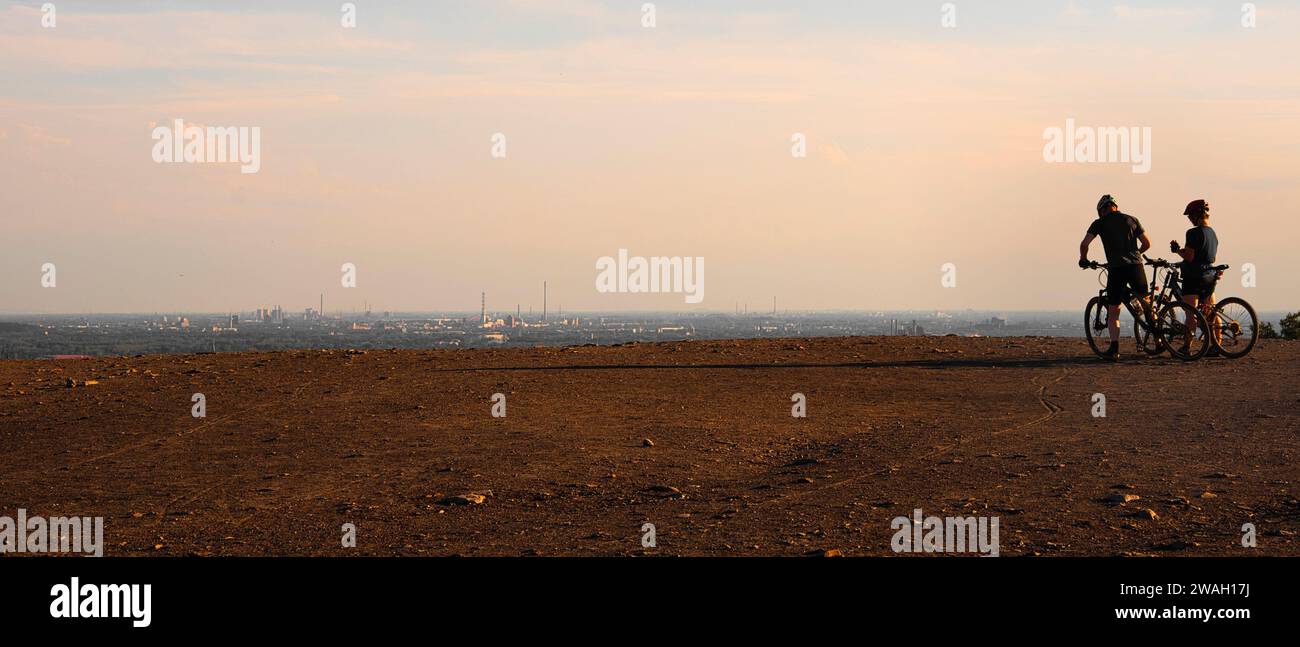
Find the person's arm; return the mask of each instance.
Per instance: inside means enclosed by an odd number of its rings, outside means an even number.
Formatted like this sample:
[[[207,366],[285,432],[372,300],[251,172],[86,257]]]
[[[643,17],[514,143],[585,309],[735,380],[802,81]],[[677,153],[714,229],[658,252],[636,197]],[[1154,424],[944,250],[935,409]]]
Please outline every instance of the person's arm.
[[[1186,234],[1186,243],[1184,247],[1175,250],[1185,261],[1190,262],[1195,261],[1195,248],[1199,247],[1203,245],[1203,235],[1199,229],[1194,228],[1188,230]]]
[[[1081,267],[1087,265],[1088,261],[1088,253],[1091,242],[1096,238],[1096,234],[1090,232],[1085,235],[1081,242],[1079,250],[1080,254],[1079,262]]]
[[[1140,242],[1139,253],[1143,255],[1150,249],[1152,245],[1145,229],[1137,219],[1130,216],[1134,228],[1134,232],[1137,238]]]

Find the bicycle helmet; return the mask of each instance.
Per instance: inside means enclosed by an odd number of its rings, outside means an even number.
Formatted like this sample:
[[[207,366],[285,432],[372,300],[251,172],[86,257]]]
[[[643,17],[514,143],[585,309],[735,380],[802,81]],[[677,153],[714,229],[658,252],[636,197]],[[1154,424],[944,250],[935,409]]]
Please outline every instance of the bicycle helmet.
[[[1096,207],[1099,212],[1111,205],[1118,206],[1116,199],[1110,194],[1106,194],[1101,197]]]
[[[1209,205],[1204,199],[1199,199],[1191,202],[1186,206],[1184,213],[1185,216],[1197,215],[1203,213],[1208,209]]]

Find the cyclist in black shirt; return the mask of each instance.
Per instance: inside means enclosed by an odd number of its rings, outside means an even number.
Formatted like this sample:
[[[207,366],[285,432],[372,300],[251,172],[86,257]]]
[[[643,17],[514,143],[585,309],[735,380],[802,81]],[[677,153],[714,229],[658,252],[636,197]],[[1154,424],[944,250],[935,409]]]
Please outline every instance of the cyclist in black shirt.
[[[1088,267],[1088,251],[1091,243],[1096,237],[1101,237],[1107,260],[1108,324],[1111,344],[1104,357],[1110,360],[1118,360],[1119,318],[1120,305],[1135,295],[1139,295],[1149,308],[1149,290],[1143,267],[1143,253],[1152,247],[1150,241],[1140,222],[1135,218],[1120,211],[1116,201],[1110,194],[1102,196],[1097,205],[1098,218],[1092,223],[1080,245],[1080,267]]]
[[[1214,304],[1214,292],[1221,273],[1209,268],[1216,262],[1218,243],[1217,235],[1209,225],[1210,204],[1201,198],[1189,203],[1184,212],[1194,227],[1186,231],[1186,242],[1182,247],[1175,241],[1170,241],[1170,250],[1182,257],[1181,269],[1183,298],[1190,306],[1198,307],[1209,316]],[[1190,333],[1195,334],[1195,321],[1190,322]],[[1212,327],[1218,342],[1219,329],[1217,325]]]

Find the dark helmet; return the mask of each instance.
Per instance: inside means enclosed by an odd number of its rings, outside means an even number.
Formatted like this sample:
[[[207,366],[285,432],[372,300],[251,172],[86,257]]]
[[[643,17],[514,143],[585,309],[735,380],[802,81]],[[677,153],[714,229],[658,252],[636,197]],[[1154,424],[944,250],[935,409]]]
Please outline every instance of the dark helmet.
[[[1199,199],[1193,201],[1188,204],[1184,212],[1185,216],[1199,215],[1205,213],[1209,207],[1209,203],[1203,199]]]
[[[1116,200],[1111,194],[1106,194],[1101,197],[1096,207],[1099,212],[1112,205],[1119,206]]]

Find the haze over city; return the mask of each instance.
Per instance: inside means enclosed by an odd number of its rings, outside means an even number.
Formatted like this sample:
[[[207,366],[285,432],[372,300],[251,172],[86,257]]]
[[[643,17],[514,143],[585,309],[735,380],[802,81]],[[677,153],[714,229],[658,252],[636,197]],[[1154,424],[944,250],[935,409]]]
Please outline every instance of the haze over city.
[[[339,29],[338,2],[59,2],[58,29],[40,29],[41,2],[0,3],[0,229],[0,313],[237,312],[275,304],[300,313],[319,299],[340,310],[476,312],[484,290],[500,311],[541,307],[540,281],[549,280],[551,305],[578,312],[765,310],[776,295],[782,310],[1077,310],[1098,288],[1094,274],[1076,269],[1076,248],[1101,193],[1111,193],[1150,230],[1157,254],[1188,227],[1182,206],[1195,197],[1212,201],[1221,262],[1233,264],[1220,293],[1244,295],[1261,310],[1294,309],[1300,154],[1300,64],[1288,51],[1300,26],[1300,7],[1260,2],[1258,27],[1241,29],[1238,3],[959,2],[956,29],[943,29],[932,3],[822,3],[797,9],[775,2],[658,2],[655,27],[644,27],[639,2],[517,1],[358,3],[357,29]],[[153,126],[174,121],[261,129],[260,170],[246,175],[234,164],[157,164],[151,158]],[[708,291],[700,304],[684,302],[681,294],[597,293],[595,262],[623,248],[635,255],[706,258]],[[1151,128],[1150,172],[1137,174],[1128,164],[1055,164],[1044,162],[1044,131],[1071,121],[1090,127]],[[1257,287],[1241,288],[1238,269],[1247,262],[1258,269]],[[343,263],[356,264],[357,288],[339,286]],[[44,263],[58,266],[57,288],[40,285]],[[955,265],[956,287],[942,287],[940,267]],[[791,156],[794,134],[806,137],[807,158]],[[497,132],[509,143],[504,159],[490,155]]]

